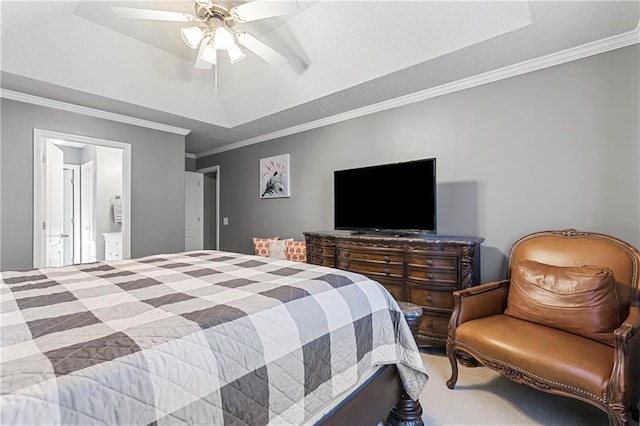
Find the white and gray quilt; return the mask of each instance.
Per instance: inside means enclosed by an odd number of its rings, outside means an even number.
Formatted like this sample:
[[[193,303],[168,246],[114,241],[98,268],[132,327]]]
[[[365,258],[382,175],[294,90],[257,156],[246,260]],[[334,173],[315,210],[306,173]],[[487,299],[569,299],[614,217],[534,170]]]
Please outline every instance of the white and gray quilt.
[[[263,425],[268,424],[303,424],[337,398],[341,398],[372,365],[397,364],[406,392],[416,399],[428,379],[416,344],[396,302],[380,284],[358,274],[308,264],[219,251],[197,251],[56,268],[1,272],[0,421],[1,425],[72,424],[146,425],[151,424]]]

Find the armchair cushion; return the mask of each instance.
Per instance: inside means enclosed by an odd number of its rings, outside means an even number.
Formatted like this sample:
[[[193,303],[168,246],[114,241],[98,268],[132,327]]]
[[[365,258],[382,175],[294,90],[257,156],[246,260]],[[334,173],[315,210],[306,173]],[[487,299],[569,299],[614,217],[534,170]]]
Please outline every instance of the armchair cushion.
[[[530,260],[521,260],[514,264],[511,271],[511,282],[505,314],[514,317],[573,333],[611,346],[615,345],[613,331],[622,323],[620,302],[616,292],[616,284],[611,270],[605,267],[590,265],[574,267],[562,267],[545,264]]]
[[[597,398],[602,398],[606,394],[615,361],[614,348],[568,332],[503,315],[494,315],[464,323],[456,329],[456,341],[462,348],[471,347],[486,360],[498,360],[506,365],[517,366],[517,370],[524,372],[533,377],[543,378],[547,382],[555,383],[579,393],[592,395]]]

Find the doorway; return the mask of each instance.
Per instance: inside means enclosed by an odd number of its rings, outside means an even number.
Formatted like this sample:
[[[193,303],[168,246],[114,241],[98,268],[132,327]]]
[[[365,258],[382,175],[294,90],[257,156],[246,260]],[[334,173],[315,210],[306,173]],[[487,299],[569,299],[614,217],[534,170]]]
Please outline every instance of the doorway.
[[[130,144],[38,129],[34,129],[34,182],[33,267],[61,266],[71,263],[83,263],[105,260],[105,242],[107,235],[121,235],[121,258],[130,258],[130,237],[131,149]]]

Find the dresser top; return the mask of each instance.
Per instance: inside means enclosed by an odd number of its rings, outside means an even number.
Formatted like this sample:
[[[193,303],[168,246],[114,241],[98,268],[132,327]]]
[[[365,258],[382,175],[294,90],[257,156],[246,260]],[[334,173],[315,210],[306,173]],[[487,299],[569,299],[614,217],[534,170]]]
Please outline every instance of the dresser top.
[[[357,231],[335,230],[327,230],[323,231],[312,231],[302,232],[306,236],[311,236],[341,238],[355,239],[360,240],[398,242],[409,242],[416,241],[443,244],[441,243],[449,243],[467,245],[476,245],[483,242],[484,238],[480,237],[444,235],[438,234],[427,234],[404,232],[393,233],[384,231],[380,232],[367,232],[361,233]]]

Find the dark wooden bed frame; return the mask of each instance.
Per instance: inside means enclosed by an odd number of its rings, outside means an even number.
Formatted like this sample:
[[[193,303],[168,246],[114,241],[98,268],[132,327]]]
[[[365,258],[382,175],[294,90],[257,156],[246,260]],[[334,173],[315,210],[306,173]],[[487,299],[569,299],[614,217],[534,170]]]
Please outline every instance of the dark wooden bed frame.
[[[317,424],[322,426],[367,425],[377,425],[384,421],[387,426],[422,426],[422,408],[419,401],[411,399],[405,392],[397,369],[395,365],[387,365],[378,370],[374,375],[353,392],[341,403],[323,417]]]

